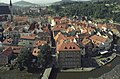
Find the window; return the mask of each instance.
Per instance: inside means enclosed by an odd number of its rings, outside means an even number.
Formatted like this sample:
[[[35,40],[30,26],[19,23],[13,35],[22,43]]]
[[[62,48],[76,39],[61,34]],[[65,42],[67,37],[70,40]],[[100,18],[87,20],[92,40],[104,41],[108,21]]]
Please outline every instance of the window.
[[[75,47],[72,48],[75,49]]]
[[[64,48],[67,49],[67,47]]]
[[[28,44],[33,44],[31,42]]]
[[[72,49],[71,45],[69,48],[70,49]]]

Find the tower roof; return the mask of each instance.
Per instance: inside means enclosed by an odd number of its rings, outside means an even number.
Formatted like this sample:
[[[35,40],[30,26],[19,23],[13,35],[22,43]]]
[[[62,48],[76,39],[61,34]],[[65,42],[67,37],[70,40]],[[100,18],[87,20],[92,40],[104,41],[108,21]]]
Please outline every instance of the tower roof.
[[[12,6],[12,1],[10,0],[10,6]]]

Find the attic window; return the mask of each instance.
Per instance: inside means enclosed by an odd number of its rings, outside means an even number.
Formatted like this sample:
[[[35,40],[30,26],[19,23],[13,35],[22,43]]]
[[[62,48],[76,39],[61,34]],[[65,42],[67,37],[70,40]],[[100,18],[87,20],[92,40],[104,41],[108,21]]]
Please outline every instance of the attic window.
[[[72,48],[75,49],[75,47]]]
[[[71,45],[69,49],[72,49]]]
[[[67,49],[67,47],[64,48]]]

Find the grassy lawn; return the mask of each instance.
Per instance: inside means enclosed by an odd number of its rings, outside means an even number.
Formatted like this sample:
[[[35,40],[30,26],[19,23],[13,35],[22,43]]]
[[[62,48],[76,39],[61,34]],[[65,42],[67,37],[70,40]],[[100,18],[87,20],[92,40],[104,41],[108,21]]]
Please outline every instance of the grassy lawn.
[[[10,71],[5,71],[1,72],[0,70],[0,79],[38,79],[38,76],[40,75],[29,73],[26,71],[12,70]]]

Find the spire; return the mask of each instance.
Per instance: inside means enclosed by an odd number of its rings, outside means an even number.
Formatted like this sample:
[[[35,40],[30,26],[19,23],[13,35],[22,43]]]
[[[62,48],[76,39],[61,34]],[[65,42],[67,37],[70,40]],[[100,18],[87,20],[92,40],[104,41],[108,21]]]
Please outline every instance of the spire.
[[[10,0],[10,5],[11,17],[11,22],[13,18],[13,14],[12,5],[12,1]]]
[[[10,6],[12,6],[12,1],[10,0]]]

